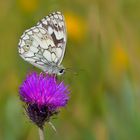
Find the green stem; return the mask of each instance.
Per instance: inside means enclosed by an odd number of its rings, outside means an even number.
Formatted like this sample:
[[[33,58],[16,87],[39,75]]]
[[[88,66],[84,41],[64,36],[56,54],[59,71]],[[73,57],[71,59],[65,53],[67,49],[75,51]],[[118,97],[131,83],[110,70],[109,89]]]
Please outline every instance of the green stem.
[[[39,126],[39,136],[40,140],[45,140],[44,133],[44,131],[43,126],[41,129]]]

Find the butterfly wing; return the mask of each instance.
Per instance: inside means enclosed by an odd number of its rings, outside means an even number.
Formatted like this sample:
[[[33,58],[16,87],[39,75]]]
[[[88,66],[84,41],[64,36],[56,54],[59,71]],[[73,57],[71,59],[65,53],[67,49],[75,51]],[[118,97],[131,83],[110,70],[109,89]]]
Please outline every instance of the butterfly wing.
[[[64,56],[66,44],[66,38],[67,40],[66,31],[66,27],[64,17],[60,12],[55,12],[51,14],[49,14],[49,15],[45,17],[37,23],[37,26],[42,27],[47,30],[48,33],[52,38],[55,45],[55,49],[54,47],[55,50],[57,47],[57,51],[56,51],[59,55],[59,57],[57,63],[56,61],[57,65],[61,65],[60,64],[62,61]]]
[[[18,48],[20,56],[26,61],[27,61],[37,67],[45,71],[46,71],[50,64],[51,66],[56,61],[53,57],[53,53],[50,48],[54,47],[55,46],[51,37],[48,35],[46,30],[42,28],[38,27],[35,26],[30,29],[25,31],[21,37]]]
[[[55,65],[56,66],[60,64],[63,58],[65,49],[66,41],[66,33],[65,29],[64,20],[63,16],[58,12],[55,12],[55,16],[53,12],[53,18],[49,16],[51,16],[51,14],[48,16],[42,19],[38,24],[30,29],[25,31],[21,37],[20,40],[18,49],[19,51],[20,56],[26,61],[27,61],[33,65],[45,71],[49,71],[51,67],[51,66]],[[57,28],[54,26],[56,21],[57,21]],[[45,21],[46,24],[43,23],[45,19],[46,23]],[[64,25],[60,25],[60,23],[62,24]],[[57,19],[56,17],[57,15]],[[49,19],[49,23],[48,21]]]

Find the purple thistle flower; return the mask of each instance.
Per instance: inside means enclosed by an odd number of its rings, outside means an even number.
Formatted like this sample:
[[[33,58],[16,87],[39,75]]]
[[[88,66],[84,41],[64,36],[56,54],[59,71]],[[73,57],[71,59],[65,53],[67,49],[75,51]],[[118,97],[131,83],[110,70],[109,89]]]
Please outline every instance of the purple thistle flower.
[[[65,86],[63,82],[58,82],[55,76],[48,75],[46,74],[42,74],[42,73],[38,75],[38,74],[34,72],[28,75],[27,75],[26,79],[21,85],[19,88],[19,94],[22,101],[26,103],[25,109],[29,117],[35,124],[41,128],[42,128],[46,121],[50,122],[49,121],[51,116],[52,117],[55,114],[57,114],[59,110],[59,108],[64,107],[69,99],[69,91],[67,86]]]

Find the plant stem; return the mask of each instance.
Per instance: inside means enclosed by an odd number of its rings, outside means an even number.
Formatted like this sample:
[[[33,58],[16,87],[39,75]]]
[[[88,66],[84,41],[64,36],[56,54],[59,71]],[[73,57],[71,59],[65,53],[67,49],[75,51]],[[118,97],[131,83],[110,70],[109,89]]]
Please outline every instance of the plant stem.
[[[45,140],[44,136],[44,132],[43,127],[41,129],[39,126],[39,136],[40,140]]]

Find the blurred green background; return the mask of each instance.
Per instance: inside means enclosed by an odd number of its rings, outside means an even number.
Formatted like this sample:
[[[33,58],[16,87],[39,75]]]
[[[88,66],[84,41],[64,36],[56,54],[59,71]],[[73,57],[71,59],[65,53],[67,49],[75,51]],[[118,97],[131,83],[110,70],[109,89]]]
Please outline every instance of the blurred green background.
[[[140,140],[140,62],[139,64],[140,56],[140,0],[134,0],[66,0],[1,0],[0,3],[0,140],[38,140],[38,130],[26,117],[23,111],[22,104],[19,99],[18,92],[18,87],[24,79],[30,70],[36,70],[40,72],[40,70],[36,69],[19,57],[17,49],[19,39],[24,30],[34,26],[37,22],[39,20],[53,11],[61,11],[65,16],[68,34],[68,38],[66,51],[63,63],[65,67],[70,67],[73,72],[68,72],[63,78],[67,84],[69,84],[71,91],[71,97],[67,107],[61,110],[61,113],[52,121],[58,132],[56,135],[50,126],[46,125],[45,131],[46,139],[51,140],[133,140]]]

